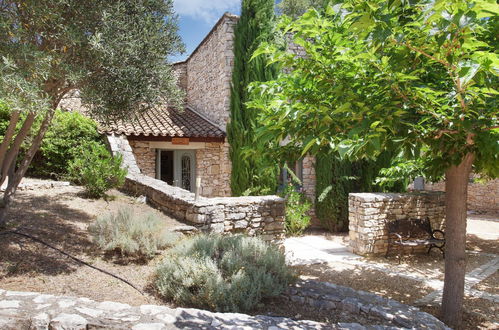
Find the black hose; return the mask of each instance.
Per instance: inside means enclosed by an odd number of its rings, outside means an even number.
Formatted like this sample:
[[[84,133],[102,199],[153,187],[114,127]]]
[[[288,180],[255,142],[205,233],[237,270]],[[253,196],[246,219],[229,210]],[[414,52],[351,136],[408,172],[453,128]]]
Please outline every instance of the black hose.
[[[110,276],[123,282],[130,286],[136,290],[142,295],[144,295],[144,293],[132,283],[118,276],[107,271],[94,266],[84,261],[73,256],[58,248],[51,245],[51,244],[47,243],[40,239],[30,235],[18,231],[12,230],[0,232],[0,235],[6,235],[10,234],[17,235],[30,239],[36,242],[46,246],[52,249],[57,251],[62,254],[77,262],[96,270]]]

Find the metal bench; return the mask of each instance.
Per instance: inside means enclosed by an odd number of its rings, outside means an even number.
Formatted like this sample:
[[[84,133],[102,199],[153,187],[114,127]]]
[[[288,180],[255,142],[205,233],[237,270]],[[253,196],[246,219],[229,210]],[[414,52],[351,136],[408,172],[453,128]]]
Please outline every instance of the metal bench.
[[[438,248],[442,253],[445,258],[445,253],[444,249],[445,243],[445,235],[443,231],[437,229],[433,230],[429,219],[428,217],[421,219],[404,219],[388,221],[386,223],[386,227],[388,235],[388,244],[385,256],[386,258],[390,251],[391,245],[396,245],[400,246],[399,253],[399,263],[403,247],[408,246],[416,247],[417,246],[429,246],[427,253],[429,254],[433,248]]]

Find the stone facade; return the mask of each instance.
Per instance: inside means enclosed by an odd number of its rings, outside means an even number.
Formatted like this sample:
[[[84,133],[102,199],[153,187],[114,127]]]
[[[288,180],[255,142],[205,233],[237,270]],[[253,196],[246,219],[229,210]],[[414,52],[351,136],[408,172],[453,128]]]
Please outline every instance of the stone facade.
[[[388,238],[386,230],[386,222],[397,219],[422,218],[429,217],[433,229],[443,229],[444,225],[445,211],[445,194],[441,192],[423,192],[421,193],[407,193],[403,194],[389,193],[353,193],[349,194],[349,227],[350,249],[355,253],[361,255],[385,255],[388,244]],[[411,247],[403,247],[409,250],[403,252],[418,252],[426,249],[423,247],[418,247],[411,251]],[[389,251],[395,251],[398,246],[391,246]]]
[[[195,111],[225,131],[230,113],[230,88],[234,55],[233,50],[234,27],[239,17],[225,13],[220,19],[205,38],[189,57],[186,61],[174,64],[174,68],[178,75],[178,85],[186,92],[186,104]],[[202,196],[215,197],[231,196],[230,182],[231,170],[231,164],[228,151],[229,147],[227,143],[221,143],[207,142],[205,148],[196,149],[196,175],[202,179]],[[139,167],[143,164],[147,165],[148,161],[142,161],[138,159]],[[151,172],[146,169],[145,175]],[[146,153],[142,156],[148,157]]]
[[[206,143],[206,147],[196,151],[197,178],[201,178],[201,189],[200,193],[202,196],[213,197],[222,197],[231,195],[230,182],[231,169],[230,164],[227,160],[229,157],[228,153],[229,147],[227,143]]]
[[[196,155],[196,176],[201,179],[201,188],[200,195],[207,197],[222,197],[231,195],[230,184],[230,174],[231,172],[230,165],[227,161],[228,157],[228,144],[217,142],[201,143],[202,147],[197,144]],[[148,141],[128,139],[129,143],[133,151],[137,164],[140,169],[141,173],[150,177],[156,178],[156,148]]]
[[[495,214],[499,214],[499,179],[491,180],[479,183],[476,176],[471,176],[468,186],[468,197],[467,202],[468,210]],[[445,191],[445,182],[439,182],[437,183],[430,183],[425,184],[425,190],[432,191]]]
[[[177,84],[182,90],[186,91],[188,82],[187,79],[187,63],[188,62],[184,61],[182,62],[178,62],[173,65],[174,70],[177,77]]]
[[[149,147],[149,142],[145,141],[129,140],[129,143],[133,151],[138,166],[142,174],[155,178],[156,176],[156,150]]]
[[[234,55],[233,50],[234,27],[237,22],[238,17],[230,14],[224,14],[204,40],[200,44],[187,60],[187,103],[195,110],[204,114],[219,126],[224,129],[229,119],[230,99],[230,88]]]
[[[145,196],[147,201],[166,213],[199,229],[207,232],[226,233],[243,233],[253,236],[260,236],[263,240],[279,244],[284,237],[284,222],[285,200],[277,196],[237,197],[228,197],[210,198],[200,197],[196,199],[195,194],[183,189],[169,185],[165,182],[143,174],[135,170],[128,172],[123,189],[132,194]],[[123,154],[124,161],[123,166],[132,169],[137,169],[135,158],[130,152],[131,148],[127,139],[122,136],[108,135],[108,142],[113,154]]]

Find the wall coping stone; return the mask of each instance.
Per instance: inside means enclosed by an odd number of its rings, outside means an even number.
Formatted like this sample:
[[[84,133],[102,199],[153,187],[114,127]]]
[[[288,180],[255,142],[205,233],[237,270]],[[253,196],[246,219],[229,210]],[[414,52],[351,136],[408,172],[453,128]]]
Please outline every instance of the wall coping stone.
[[[393,200],[409,198],[413,197],[434,196],[440,196],[444,197],[446,193],[439,191],[420,191],[418,192],[396,193],[350,193],[349,196],[350,196],[368,201],[389,201]]]

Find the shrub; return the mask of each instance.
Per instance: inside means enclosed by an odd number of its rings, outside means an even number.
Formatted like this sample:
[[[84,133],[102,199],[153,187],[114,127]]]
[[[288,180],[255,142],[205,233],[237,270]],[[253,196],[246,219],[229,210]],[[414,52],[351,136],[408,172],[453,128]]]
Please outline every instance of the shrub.
[[[79,156],[79,150],[93,143],[98,143],[104,146],[101,135],[99,134],[96,122],[77,112],[72,112],[57,110],[51,125],[48,130],[44,138],[41,146],[34,158],[27,174],[39,177],[54,177],[58,179],[67,175],[69,163]]]
[[[239,235],[233,236],[224,236],[211,234],[195,236],[185,240],[170,250],[157,271],[156,287],[162,296],[178,304],[218,311],[230,312],[248,311],[257,305],[263,298],[278,296],[286,287],[293,278],[291,271],[286,267],[284,255],[274,246],[267,244],[258,238]]]
[[[78,155],[78,150],[85,147],[90,143],[98,143],[104,145],[102,138],[98,131],[96,122],[77,112],[72,112],[57,110],[50,126],[43,140],[40,148],[34,157],[28,169],[28,175],[38,177],[47,178],[49,177],[57,179],[67,176],[69,163]],[[10,112],[7,106],[0,99],[0,136],[4,135],[10,119]],[[22,145],[18,159],[22,159],[22,155],[29,147],[29,139]],[[35,120],[33,131],[37,130],[40,124],[40,117]],[[25,119],[25,114],[21,114],[21,118],[17,125],[18,130]]]
[[[294,185],[288,185],[285,189],[283,194],[286,199],[285,224],[285,228],[286,234],[291,235],[298,235],[302,234],[305,229],[309,226],[311,218],[307,213],[311,208],[311,202],[300,192],[296,191]]]
[[[96,143],[90,143],[78,150],[78,156],[69,163],[69,179],[75,183],[83,185],[87,194],[91,197],[98,198],[105,196],[106,191],[110,189],[119,187],[123,185],[127,171],[121,167],[122,161],[121,155],[113,157],[107,149],[103,145]]]
[[[163,221],[151,214],[144,218],[137,218],[130,209],[119,210],[117,214],[110,214],[99,217],[94,224],[89,226],[89,231],[93,238],[100,248],[106,251],[114,251],[118,252],[123,256],[142,257],[149,258],[154,256],[158,251],[174,244],[179,238],[178,234],[167,231]]]
[[[385,151],[379,155],[376,160],[362,160],[353,162],[344,159],[340,159],[339,155],[325,152],[317,154],[315,167],[316,173],[316,189],[315,212],[323,227],[333,232],[348,230],[348,194],[354,192],[398,192],[405,191],[405,187],[409,184],[408,180],[399,180],[389,187],[384,188],[374,182],[379,175],[382,168],[389,167],[396,152],[391,152]]]

